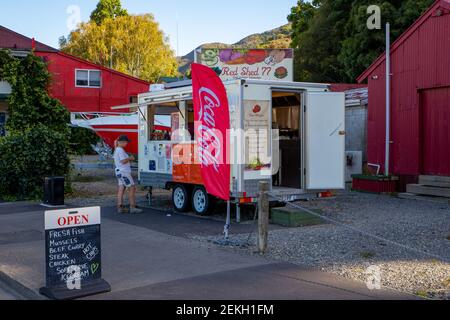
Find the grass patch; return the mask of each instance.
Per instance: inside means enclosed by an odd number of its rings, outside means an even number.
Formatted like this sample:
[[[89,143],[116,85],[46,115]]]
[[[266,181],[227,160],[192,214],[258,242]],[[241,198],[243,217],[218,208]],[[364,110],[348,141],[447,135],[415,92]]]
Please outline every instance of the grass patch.
[[[429,298],[429,296],[428,292],[421,290],[417,291],[414,294],[419,297],[421,297],[427,299]]]
[[[105,179],[101,177],[91,176],[87,176],[79,175],[81,176],[77,176],[73,177],[72,182],[79,183],[91,183],[104,181]]]
[[[446,288],[450,288],[450,277],[446,279],[443,283]]]
[[[366,260],[374,258],[377,255],[373,252],[369,251],[363,251],[365,252],[361,252],[360,255],[363,259],[368,259]]]

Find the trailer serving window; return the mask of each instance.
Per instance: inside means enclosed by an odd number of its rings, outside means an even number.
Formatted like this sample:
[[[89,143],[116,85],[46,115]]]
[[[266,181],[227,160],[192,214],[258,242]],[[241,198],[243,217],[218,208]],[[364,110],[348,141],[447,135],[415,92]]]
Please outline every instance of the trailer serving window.
[[[147,123],[148,127],[148,141],[172,141],[172,132],[179,129],[177,121],[180,115],[178,106],[176,102],[169,103],[150,105],[148,109]]]
[[[147,120],[148,126],[148,141],[154,141],[179,142],[190,142],[194,140],[194,115],[193,100],[184,100],[182,101],[175,101],[155,104],[148,106],[148,116]]]

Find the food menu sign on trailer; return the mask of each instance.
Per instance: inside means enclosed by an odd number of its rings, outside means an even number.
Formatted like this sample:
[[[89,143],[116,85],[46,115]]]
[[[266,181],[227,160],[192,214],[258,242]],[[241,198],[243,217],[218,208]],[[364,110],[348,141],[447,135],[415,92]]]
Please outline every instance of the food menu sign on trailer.
[[[46,287],[41,289],[41,293],[53,299],[69,299],[109,291],[110,287],[102,278],[101,243],[101,211],[100,207],[46,211],[45,218],[46,260]]]
[[[242,78],[243,79],[271,80],[284,81],[293,81],[293,62],[294,54],[292,49],[200,49],[196,51],[196,61],[211,68],[217,72],[222,80],[224,81]]]

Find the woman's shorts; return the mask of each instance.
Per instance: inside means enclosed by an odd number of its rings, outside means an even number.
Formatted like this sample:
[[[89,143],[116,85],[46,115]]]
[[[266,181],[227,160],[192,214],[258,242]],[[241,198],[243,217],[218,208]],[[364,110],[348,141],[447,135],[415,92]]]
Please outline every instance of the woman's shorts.
[[[119,186],[124,186],[127,188],[129,188],[135,185],[134,179],[133,178],[131,174],[122,174],[122,176],[118,181]]]

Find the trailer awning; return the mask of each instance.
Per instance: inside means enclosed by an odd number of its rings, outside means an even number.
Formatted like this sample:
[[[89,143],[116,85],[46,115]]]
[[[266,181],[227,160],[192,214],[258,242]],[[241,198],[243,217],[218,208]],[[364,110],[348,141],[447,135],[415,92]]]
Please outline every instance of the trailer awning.
[[[164,95],[160,95],[153,97],[152,96],[144,98],[143,100],[147,105],[164,103],[164,104],[172,102],[182,101],[193,100],[192,91],[186,91],[188,92],[176,93],[177,94],[172,93],[168,93]]]
[[[138,106],[140,106],[136,103],[132,103],[132,104],[123,105],[119,106],[111,107],[111,110],[122,110],[129,109],[131,111],[137,111]],[[135,108],[136,110],[134,110]]]

